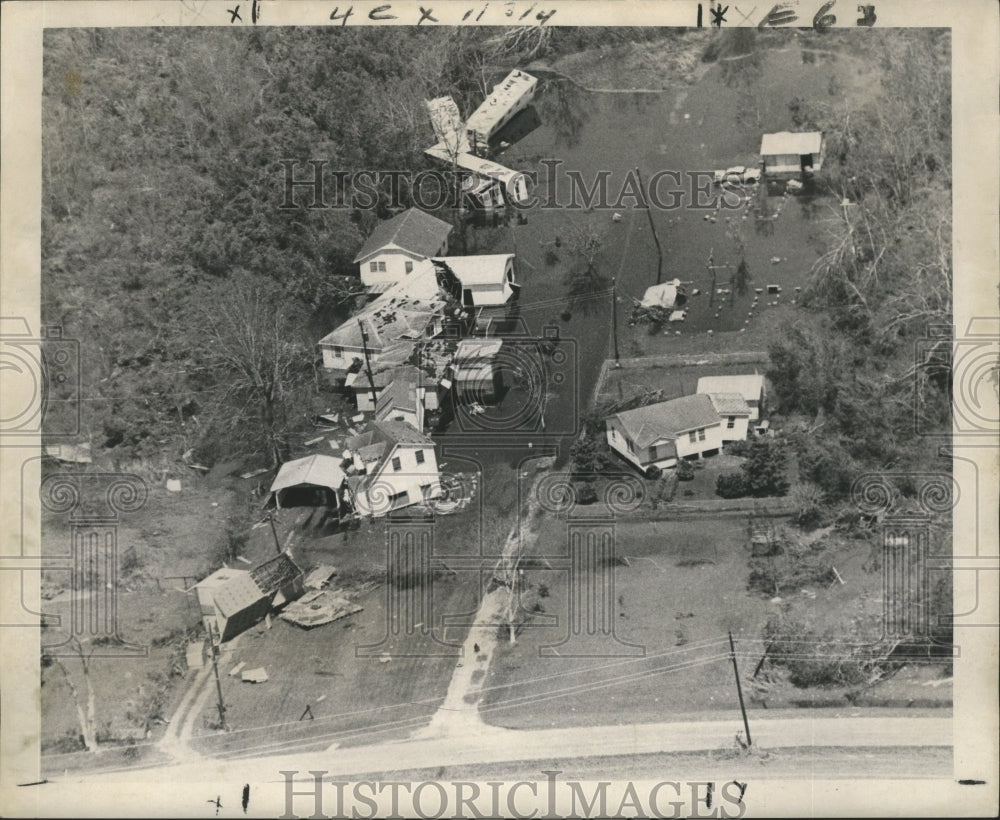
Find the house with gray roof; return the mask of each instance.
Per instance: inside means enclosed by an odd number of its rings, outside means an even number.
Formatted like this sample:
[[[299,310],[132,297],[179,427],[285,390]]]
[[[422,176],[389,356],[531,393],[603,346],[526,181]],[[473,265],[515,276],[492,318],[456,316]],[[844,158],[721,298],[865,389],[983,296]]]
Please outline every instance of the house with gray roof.
[[[654,466],[661,469],[673,467],[682,459],[697,459],[718,453],[722,446],[722,420],[708,395],[694,394],[614,414],[605,420],[608,445],[616,452],[643,472]]]
[[[449,223],[416,208],[411,208],[377,225],[353,260],[358,265],[362,282],[368,287],[377,291],[402,280],[413,272],[418,262],[446,255],[452,227]]]

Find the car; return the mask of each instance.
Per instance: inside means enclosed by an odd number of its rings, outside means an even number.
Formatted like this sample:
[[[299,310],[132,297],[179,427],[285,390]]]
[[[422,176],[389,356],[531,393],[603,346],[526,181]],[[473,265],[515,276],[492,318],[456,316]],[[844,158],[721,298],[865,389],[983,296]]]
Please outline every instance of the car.
[[[761,180],[761,172],[759,168],[742,166],[734,166],[722,171],[715,171],[715,183],[720,184],[743,185],[752,184],[758,184]]]

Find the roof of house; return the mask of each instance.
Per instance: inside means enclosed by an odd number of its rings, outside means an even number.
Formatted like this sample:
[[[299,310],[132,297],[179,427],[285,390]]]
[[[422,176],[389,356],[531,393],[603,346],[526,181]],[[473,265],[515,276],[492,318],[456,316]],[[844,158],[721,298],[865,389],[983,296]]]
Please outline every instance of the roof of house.
[[[763,135],[761,145],[760,154],[765,156],[784,155],[798,155],[818,153],[821,149],[823,136],[821,132],[789,132],[785,131]]]
[[[380,223],[368,238],[353,260],[357,264],[382,249],[391,245],[419,256],[428,257],[439,252],[440,247],[452,231],[452,225],[416,208],[411,208],[406,211]]]
[[[721,416],[727,416],[744,415],[749,417],[751,413],[751,409],[741,394],[737,393],[712,393],[708,395],[717,413]]]
[[[283,552],[251,569],[250,576],[263,595],[271,595],[303,574],[302,571],[287,553]]]
[[[612,418],[616,418],[621,425],[626,436],[637,446],[646,447],[661,439],[672,439],[687,431],[720,423],[720,419],[708,396],[695,394],[615,414]]]
[[[386,388],[379,394],[378,399],[375,403],[375,419],[382,419],[394,409],[407,410],[414,413],[418,410],[417,404],[420,400],[419,385],[418,379],[415,374],[411,376],[404,374],[392,380]],[[414,366],[413,370],[418,370]]]
[[[210,590],[215,606],[224,617],[228,618],[244,609],[257,603],[265,595],[252,577],[249,571],[223,567],[199,582],[197,586]]]
[[[349,476],[347,480],[349,488],[355,493],[364,489],[376,479],[384,464],[398,445],[435,446],[432,439],[405,421],[393,420],[380,420],[372,423],[358,435],[347,439],[345,444],[348,450],[359,453],[368,466],[364,476]]]
[[[359,323],[363,323],[368,337],[367,344],[369,351],[380,356],[380,363],[383,368],[405,362],[413,348],[413,342],[424,337],[427,327],[446,304],[440,293],[436,270],[430,261],[424,260],[408,275],[320,340],[319,345],[329,347],[340,347],[362,350],[363,340]]]
[[[345,477],[338,460],[330,456],[316,454],[293,460],[282,464],[270,488],[270,492],[274,493],[282,489],[303,484],[308,484],[330,488],[336,490],[343,484]]]
[[[641,304],[644,307],[655,307],[672,308],[676,303],[678,291],[681,285],[680,280],[675,279],[658,285],[654,285],[646,289]]]
[[[764,388],[764,376],[757,374],[749,374],[745,375],[719,376],[708,376],[699,378],[696,389],[696,394],[720,394],[735,393],[740,395],[747,401],[758,401]]]
[[[407,364],[373,370],[372,379],[375,384],[376,389],[382,389],[387,387],[397,380],[409,381],[425,387],[434,386],[435,382],[433,378],[418,367],[408,364]],[[369,391],[371,387],[366,373],[361,371],[349,374],[345,379],[344,386],[356,390]]]
[[[457,346],[454,359],[459,363],[471,362],[479,360],[490,360],[499,354],[503,343],[502,338],[473,338],[462,340]]]
[[[509,261],[514,258],[514,253],[496,254],[451,257],[445,257],[434,260],[445,263],[459,279],[464,287],[471,287],[477,285],[502,285],[506,278],[506,272]]]

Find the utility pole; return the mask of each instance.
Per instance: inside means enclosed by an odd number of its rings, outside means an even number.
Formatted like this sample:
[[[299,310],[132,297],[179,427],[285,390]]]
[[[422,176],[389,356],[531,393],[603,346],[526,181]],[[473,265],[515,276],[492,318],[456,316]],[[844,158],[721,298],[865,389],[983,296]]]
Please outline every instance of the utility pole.
[[[358,319],[358,323],[361,333],[365,363],[366,371],[371,389],[373,405],[377,405],[377,400],[378,396],[374,381],[370,363],[370,359],[368,347],[368,336],[361,319]]]
[[[277,553],[280,555],[282,551],[280,540],[277,533],[275,524],[273,511],[269,511],[267,517],[272,532],[276,547]]]
[[[747,743],[748,749],[752,744],[747,715],[741,688],[740,679],[737,664],[733,639],[731,631],[728,633],[730,648],[730,655],[734,670],[739,701],[746,733]]]
[[[656,284],[661,284],[663,269],[663,255],[662,250],[652,215],[652,211],[647,200],[646,207],[647,215],[658,254],[658,263]],[[640,171],[637,166],[635,170],[641,189],[645,191],[645,185],[642,179]]]
[[[210,625],[209,636],[212,656],[212,660],[218,700],[218,709],[220,720],[220,726],[223,731],[229,731],[225,716],[226,710],[223,698],[217,662],[219,651],[219,647],[215,640],[215,631]]]
[[[711,283],[709,305],[711,308],[713,305],[717,281],[716,280],[716,270],[721,269],[730,268],[729,264],[721,265],[714,265],[714,249],[710,249],[710,252],[707,265],[711,278]]]
[[[615,368],[620,367],[620,362],[618,342],[617,321],[617,307],[616,284],[616,275],[612,279],[612,322],[614,350]]]

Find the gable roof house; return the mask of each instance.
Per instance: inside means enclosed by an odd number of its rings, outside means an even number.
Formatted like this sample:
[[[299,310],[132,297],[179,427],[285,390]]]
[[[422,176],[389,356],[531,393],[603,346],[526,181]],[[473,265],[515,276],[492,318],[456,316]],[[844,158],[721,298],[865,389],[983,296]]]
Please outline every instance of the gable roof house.
[[[749,424],[751,413],[751,409],[743,397],[737,393],[712,393],[707,395],[721,420],[721,439],[724,444],[731,441],[743,440],[748,437]]]
[[[397,509],[438,497],[442,493],[433,440],[404,421],[386,419],[374,422],[358,435],[346,440],[344,458],[349,462],[347,484],[355,511],[360,515],[378,517]]]
[[[429,258],[446,254],[452,225],[413,207],[406,211],[380,223],[368,238],[353,260],[359,267],[362,282],[370,288],[380,289],[413,273],[418,263]]]
[[[709,376],[699,378],[696,388],[696,393],[703,394],[739,394],[746,402],[750,410],[750,421],[757,421],[766,411],[766,389],[764,376],[756,374],[729,376]]]
[[[440,290],[436,270],[430,261],[425,260],[405,279],[392,285],[373,301],[318,342],[322,353],[324,369],[346,373],[358,370],[358,363],[363,363],[366,344],[372,368],[386,369],[405,363],[412,353],[417,342],[438,335],[443,330],[443,310],[447,302]]]
[[[463,306],[468,307],[501,306],[508,302],[518,286],[514,281],[514,254],[490,254],[458,257],[435,258],[432,262],[439,267],[444,267],[455,275],[461,284]]]
[[[810,175],[821,170],[825,152],[825,145],[822,132],[786,132],[763,134],[760,151],[764,174],[772,178],[790,178]]]
[[[700,458],[717,453],[722,447],[721,420],[708,395],[691,395],[614,414],[605,420],[608,444],[613,450],[642,471],[654,466],[664,468],[674,467],[680,459]]]
[[[249,570],[223,567],[196,584],[195,588],[203,620],[207,631],[221,642],[230,640],[257,623],[273,610],[300,596],[303,592],[302,572],[287,553],[283,553]]]

